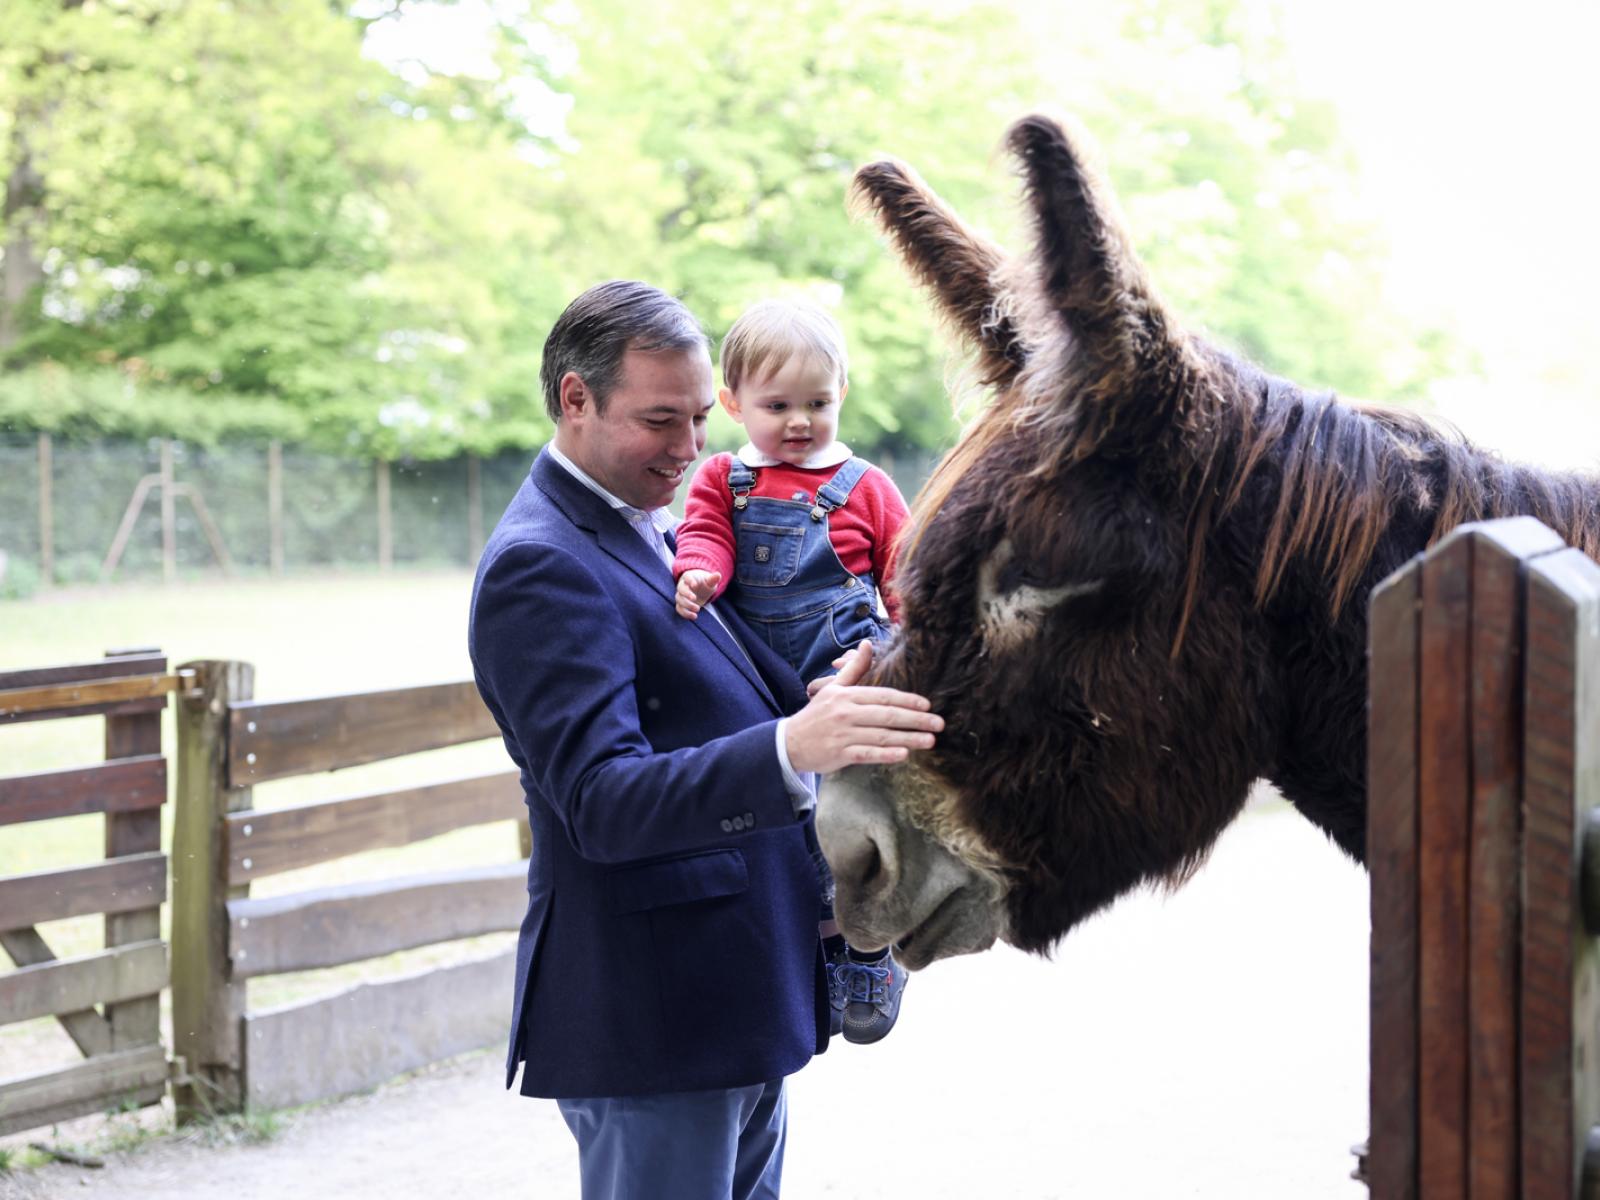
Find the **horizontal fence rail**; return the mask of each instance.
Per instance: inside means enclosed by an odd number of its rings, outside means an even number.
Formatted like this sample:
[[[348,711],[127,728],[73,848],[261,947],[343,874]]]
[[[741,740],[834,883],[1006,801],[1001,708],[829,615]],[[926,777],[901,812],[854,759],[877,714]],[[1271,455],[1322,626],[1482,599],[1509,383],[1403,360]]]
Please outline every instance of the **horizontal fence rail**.
[[[383,759],[499,736],[499,730],[470,681],[392,691],[345,695],[282,703],[238,703],[230,707],[228,738],[228,783],[234,787],[365,764]]]
[[[507,771],[455,780],[398,791],[359,795],[272,810],[232,813],[224,818],[223,826],[228,882],[235,884],[340,858],[366,850],[402,846],[458,829],[508,819],[506,796],[519,794],[518,773]]]

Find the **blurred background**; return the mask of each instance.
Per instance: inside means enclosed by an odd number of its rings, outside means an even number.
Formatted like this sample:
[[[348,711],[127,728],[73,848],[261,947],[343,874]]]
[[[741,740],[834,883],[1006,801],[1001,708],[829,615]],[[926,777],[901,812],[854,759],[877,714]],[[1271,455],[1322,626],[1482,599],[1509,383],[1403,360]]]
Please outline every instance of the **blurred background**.
[[[1600,12],[1574,0],[1531,0],[1517,9],[1438,3],[1139,0],[994,4],[936,0],[806,0],[786,7],[732,0],[548,3],[535,0],[6,0],[0,51],[0,552],[7,556],[0,595],[19,597],[53,585],[232,569],[242,574],[393,565],[466,566],[548,431],[535,386],[542,336],[568,298],[606,276],[641,276],[681,295],[717,337],[752,299],[803,292],[837,312],[850,339],[853,384],[842,436],[914,486],[957,428],[948,386],[958,375],[923,300],[843,198],[853,168],[882,152],[907,158],[980,229],[1022,247],[1008,165],[994,152],[1007,120],[1038,105],[1075,112],[1095,137],[1141,252],[1169,303],[1193,325],[1305,385],[1431,408],[1512,455],[1587,466],[1598,428],[1589,287],[1600,253],[1592,224],[1594,76],[1580,57],[1600,36]],[[165,563],[159,509],[162,444],[176,493]],[[713,447],[737,440],[719,423]]]
[[[633,275],[681,294],[716,339],[753,299],[800,292],[836,312],[850,341],[852,385],[841,434],[911,491],[982,398],[961,391],[961,364],[872,228],[845,212],[854,167],[885,152],[908,160],[979,229],[1014,249],[1025,246],[1000,137],[1011,118],[1040,106],[1073,112],[1093,135],[1139,250],[1167,301],[1190,325],[1306,386],[1405,404],[1455,422],[1482,444],[1560,468],[1593,468],[1600,445],[1594,138],[1600,10],[1588,0],[1527,0],[1513,7],[1441,0],[794,0],[784,5],[733,0],[354,0],[0,0],[0,669],[90,660],[117,646],[254,662],[260,700],[464,678],[466,598],[477,550],[549,432],[536,386],[541,343],[564,303],[593,281]],[[895,1159],[912,1195],[1044,1194],[1042,1179],[1115,1180],[1060,1195],[1355,1195],[1346,1147],[1365,1134],[1365,877],[1269,796],[1229,833],[1211,866],[1178,897],[1136,896],[1067,941],[1054,964],[1002,952],[935,967],[888,1058],[829,1056],[801,1077],[797,1102],[829,1137],[794,1163],[808,1194],[853,1194],[836,1151],[854,1132],[849,1097],[897,1079],[884,1136],[948,1152]],[[0,873],[52,869],[101,854],[98,816],[0,828]],[[92,762],[103,753],[98,719],[0,729],[0,775]],[[410,866],[517,857],[514,801],[503,827],[408,848]],[[0,1037],[0,1076],[73,1050],[50,1021],[8,1026]],[[340,777],[257,790],[261,808],[394,780]],[[263,982],[251,1002],[276,1003],[364,976],[344,970]],[[488,746],[396,767],[406,780],[501,763]],[[60,954],[94,949],[101,927],[87,918],[50,932]],[[1029,1187],[990,1187],[997,1144]],[[735,427],[715,423],[712,449],[738,443]]]

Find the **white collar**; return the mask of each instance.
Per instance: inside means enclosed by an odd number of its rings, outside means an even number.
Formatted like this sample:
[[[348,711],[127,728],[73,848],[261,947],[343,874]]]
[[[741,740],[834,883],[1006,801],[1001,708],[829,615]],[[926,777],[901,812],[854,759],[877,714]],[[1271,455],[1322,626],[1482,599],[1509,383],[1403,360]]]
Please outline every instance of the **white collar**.
[[[746,466],[754,468],[788,465],[795,465],[802,469],[819,469],[842,464],[853,456],[851,449],[843,442],[835,441],[820,449],[813,452],[799,464],[789,464],[761,452],[748,442],[737,451],[737,458]]]
[[[675,528],[677,520],[666,507],[642,510],[626,503],[603,487],[558,449],[553,438],[546,446],[546,450],[555,461],[579,482],[632,522],[634,514],[644,514],[656,529],[664,532]]]

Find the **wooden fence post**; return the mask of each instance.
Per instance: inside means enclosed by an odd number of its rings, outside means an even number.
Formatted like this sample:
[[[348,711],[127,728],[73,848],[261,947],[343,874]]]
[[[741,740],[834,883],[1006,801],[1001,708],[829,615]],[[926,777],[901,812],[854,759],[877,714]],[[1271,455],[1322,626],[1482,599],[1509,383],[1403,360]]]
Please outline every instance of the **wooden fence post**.
[[[175,1090],[179,1121],[242,1110],[244,1093],[241,1022],[246,1006],[245,983],[229,978],[227,901],[248,895],[248,885],[228,887],[223,825],[225,814],[251,806],[251,789],[229,789],[226,757],[229,702],[253,699],[253,665],[238,662],[206,661],[186,665],[196,672],[196,688],[180,696],[177,708],[177,789],[172,864],[172,974],[174,1051],[186,1061],[188,1080]]]
[[[46,588],[53,587],[55,568],[53,506],[53,446],[51,434],[40,432],[38,442],[39,533],[40,539],[40,586]]]
[[[469,454],[466,459],[467,479],[468,526],[469,553],[467,559],[468,566],[475,565],[484,545],[481,476],[481,461],[477,455]]]
[[[378,543],[378,560],[380,569],[387,571],[392,567],[393,551],[390,462],[380,459],[375,465]]]
[[[138,854],[159,853],[161,846],[161,808],[151,807],[127,812],[106,811],[104,822],[105,856],[107,860]],[[162,754],[162,713],[158,710],[127,714],[107,713],[104,719],[104,747],[107,760]],[[160,1041],[158,993],[105,1006],[110,1033],[111,1052]],[[104,943],[107,949],[136,942],[155,941],[160,939],[160,897],[152,907],[105,916]],[[159,653],[153,648],[107,650],[107,658]],[[165,670],[164,660],[157,670]]]
[[[267,454],[267,468],[270,566],[272,574],[281,575],[284,570],[283,489],[282,442],[275,439],[269,443]]]
[[[162,528],[162,548],[163,582],[170,585],[176,581],[177,567],[174,477],[174,457],[171,439],[162,438],[160,442],[160,508]]]

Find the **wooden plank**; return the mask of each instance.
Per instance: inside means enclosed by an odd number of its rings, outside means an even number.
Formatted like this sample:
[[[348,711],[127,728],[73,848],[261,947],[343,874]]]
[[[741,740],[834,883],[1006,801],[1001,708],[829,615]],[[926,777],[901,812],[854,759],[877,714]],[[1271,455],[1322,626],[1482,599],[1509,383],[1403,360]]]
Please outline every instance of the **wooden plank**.
[[[361,984],[339,993],[303,1004],[252,1014],[244,1019],[249,1107],[278,1108],[367,1089],[400,1073],[472,1049],[504,1042],[510,1017],[515,951],[509,950],[495,956],[380,982]]]
[[[372,849],[405,845],[460,828],[521,817],[524,811],[518,773],[508,770],[395,792],[374,793],[265,811],[238,812],[225,818],[224,850],[229,881],[235,884]]]
[[[20,968],[0,976],[0,1024],[84,1010],[98,1004],[158,994],[168,981],[166,944],[155,941]]]
[[[1471,827],[1469,703],[1472,535],[1456,530],[1424,557],[1422,580],[1419,766],[1419,1171],[1425,1196],[1460,1197],[1467,1193],[1467,912],[1468,850]]]
[[[85,1056],[104,1054],[112,1049],[110,1023],[93,1007],[80,1010],[56,1014],[57,1020]],[[19,928],[0,932],[0,944],[18,967],[56,961],[56,956],[35,928]]]
[[[1417,1194],[1417,773],[1416,769],[1421,561],[1419,557],[1390,577],[1373,592],[1369,624],[1368,799],[1367,859],[1371,887],[1369,1141],[1367,1176],[1372,1200],[1414,1200]]]
[[[518,929],[527,906],[526,863],[514,863],[336,886],[284,896],[234,901],[228,905],[230,923],[229,954],[234,979],[344,964],[448,940]]]
[[[369,693],[341,695],[284,703],[234,704],[230,712],[228,769],[230,786],[239,787],[264,781],[358,765],[387,758],[498,736],[500,731],[480,699],[475,685],[469,681]]]
[[[0,879],[0,928],[9,929],[89,914],[129,912],[162,904],[166,893],[166,856],[158,852],[146,852],[86,866],[38,872]]]
[[[0,690],[42,687],[151,674],[165,674],[166,657],[155,651],[141,650],[86,662],[54,666],[0,671]]]
[[[1515,1200],[1518,1181],[1517,1106],[1517,989],[1520,887],[1522,577],[1526,561],[1564,547],[1558,535],[1530,517],[1473,526],[1471,598],[1471,830],[1469,863],[1468,918],[1468,1194],[1475,1200]]]
[[[245,663],[209,661],[187,664],[195,673],[197,686],[177,702],[177,798],[173,834],[174,869],[171,931],[173,946],[172,997],[174,1053],[185,1061],[188,1080],[175,1088],[174,1099],[180,1123],[220,1112],[238,1112],[243,1106],[241,1019],[245,1008],[245,985],[227,977],[227,902],[247,896],[247,887],[229,887],[223,853],[222,819],[229,811],[251,807],[249,789],[230,790],[226,784],[226,729],[229,702],[251,698],[254,668]]]
[[[104,850],[107,860],[161,851],[161,812],[155,808],[129,812],[107,812],[104,828]],[[130,757],[162,754],[162,713],[150,712],[105,716],[104,747],[108,761]],[[160,996],[154,994],[107,1006],[106,1016],[111,1025],[112,1049],[118,1050],[160,1041]],[[104,945],[109,948],[160,939],[162,895],[145,908],[107,913],[104,919]]]
[[[118,760],[96,765],[0,779],[0,825],[101,812],[124,812],[159,807],[167,797],[167,772],[165,759],[157,753]]]
[[[169,1069],[164,1048],[154,1044],[95,1057],[59,1071],[0,1080],[0,1135],[43,1126],[132,1103],[140,1106],[159,1102],[164,1095]]]
[[[0,690],[0,719],[48,712],[54,716],[74,715],[74,710],[122,705],[126,702],[164,697],[187,682],[165,674],[132,676],[92,681]]]
[[[1579,878],[1583,829],[1589,812],[1600,799],[1600,629],[1600,567],[1574,549],[1534,561],[1528,571],[1525,719],[1521,1025],[1521,1146],[1524,1197],[1568,1197],[1577,1192],[1589,1130],[1600,1118],[1600,957],[1583,925]]]

